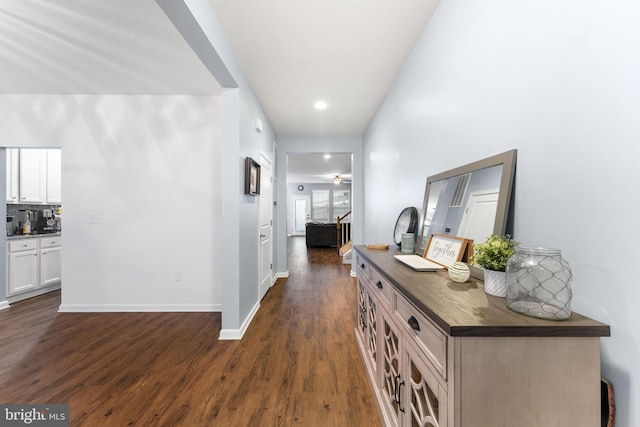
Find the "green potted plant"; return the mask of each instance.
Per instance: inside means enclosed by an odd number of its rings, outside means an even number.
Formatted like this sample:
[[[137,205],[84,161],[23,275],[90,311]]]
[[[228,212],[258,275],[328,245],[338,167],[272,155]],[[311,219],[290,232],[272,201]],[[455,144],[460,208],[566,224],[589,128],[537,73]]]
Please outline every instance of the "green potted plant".
[[[506,235],[500,236],[493,234],[483,243],[474,244],[474,250],[473,263],[484,269],[484,276],[485,292],[491,295],[505,297],[507,288],[505,272],[507,261],[514,253],[518,242],[512,239],[510,235]]]

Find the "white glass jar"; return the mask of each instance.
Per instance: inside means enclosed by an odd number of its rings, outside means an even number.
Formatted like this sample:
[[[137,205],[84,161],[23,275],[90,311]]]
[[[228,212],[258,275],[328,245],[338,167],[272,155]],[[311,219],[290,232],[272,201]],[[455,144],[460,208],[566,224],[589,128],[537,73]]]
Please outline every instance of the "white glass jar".
[[[506,268],[507,276],[507,288],[506,299],[508,307],[517,312],[534,317],[555,320],[563,320],[571,317],[571,305],[572,293],[571,288],[572,272],[568,263],[562,258],[560,250],[540,247],[517,247],[513,256],[509,258]]]

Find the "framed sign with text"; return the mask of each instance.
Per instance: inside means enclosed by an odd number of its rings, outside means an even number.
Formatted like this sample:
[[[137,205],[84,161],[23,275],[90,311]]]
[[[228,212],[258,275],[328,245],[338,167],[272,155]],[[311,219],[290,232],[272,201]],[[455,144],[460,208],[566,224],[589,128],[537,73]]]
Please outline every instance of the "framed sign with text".
[[[454,236],[435,234],[430,236],[427,246],[423,255],[424,258],[448,268],[453,263],[462,259],[465,253],[467,246],[471,244],[469,240],[464,238]]]

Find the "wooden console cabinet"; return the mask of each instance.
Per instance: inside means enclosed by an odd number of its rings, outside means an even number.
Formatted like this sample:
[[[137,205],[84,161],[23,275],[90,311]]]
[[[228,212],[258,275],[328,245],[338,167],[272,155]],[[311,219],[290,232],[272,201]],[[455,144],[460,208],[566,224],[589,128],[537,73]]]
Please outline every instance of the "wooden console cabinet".
[[[525,316],[509,310],[504,299],[485,295],[482,281],[472,279],[462,284],[451,281],[446,272],[416,272],[393,258],[394,250],[374,250],[359,245],[356,249],[357,258],[358,314],[356,332],[357,340],[383,423],[388,426],[469,427],[498,427],[503,426],[532,427],[600,426],[600,336],[610,336],[609,326],[575,313],[566,321],[548,321]]]

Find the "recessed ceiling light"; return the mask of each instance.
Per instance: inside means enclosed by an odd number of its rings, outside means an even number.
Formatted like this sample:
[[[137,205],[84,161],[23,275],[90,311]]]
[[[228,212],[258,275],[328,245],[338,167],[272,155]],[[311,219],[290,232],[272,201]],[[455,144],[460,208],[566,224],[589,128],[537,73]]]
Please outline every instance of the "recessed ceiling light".
[[[314,105],[314,107],[318,110],[325,110],[327,107],[328,106],[326,102],[324,101],[317,101]]]
[[[325,154],[324,157],[326,159],[330,159],[331,157],[331,155],[329,154]]]

